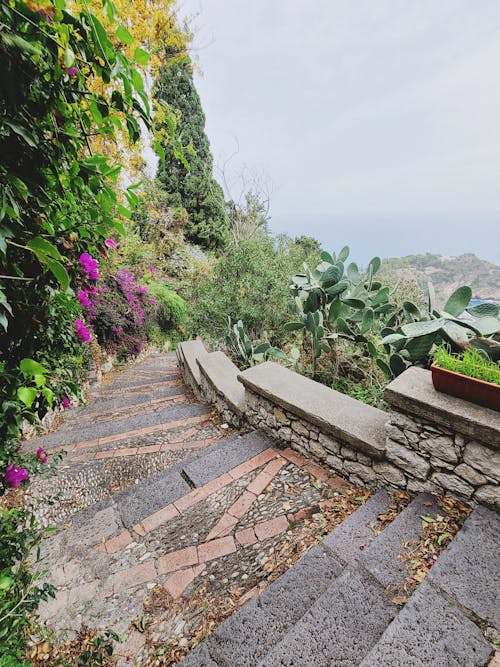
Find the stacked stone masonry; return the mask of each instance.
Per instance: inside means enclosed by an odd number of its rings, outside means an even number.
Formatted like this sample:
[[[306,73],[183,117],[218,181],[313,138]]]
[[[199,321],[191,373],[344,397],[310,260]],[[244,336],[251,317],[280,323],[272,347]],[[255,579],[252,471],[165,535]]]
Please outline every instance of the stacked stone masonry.
[[[346,404],[333,389],[327,398],[332,409],[326,411],[330,423],[325,422],[325,387],[270,362],[235,375],[234,382],[240,381],[245,387],[244,400],[236,411],[233,403],[217,385],[217,375],[211,374],[210,381],[202,372],[200,390],[203,399],[214,404],[225,420],[238,427],[246,425],[261,430],[284,446],[289,446],[302,454],[329,466],[337,473],[353,483],[373,488],[404,489],[412,493],[425,492],[448,495],[463,501],[500,509],[500,414],[436,392],[433,388],[429,372],[422,369],[410,369],[388,386],[386,397],[391,409],[383,417],[382,434],[380,428],[380,411],[356,401]],[[312,409],[316,390],[320,407]],[[227,387],[227,373],[223,381]],[[306,419],[310,409],[311,420]]]

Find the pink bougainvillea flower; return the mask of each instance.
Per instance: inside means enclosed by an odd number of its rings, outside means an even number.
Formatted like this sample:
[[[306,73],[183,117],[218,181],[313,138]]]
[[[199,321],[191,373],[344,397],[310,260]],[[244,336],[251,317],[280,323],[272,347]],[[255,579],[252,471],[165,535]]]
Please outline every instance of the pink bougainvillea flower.
[[[88,279],[93,280],[97,280],[99,276],[99,262],[93,258],[87,253],[82,253],[79,259],[79,263],[82,268],[83,272]]]
[[[48,456],[46,452],[43,448],[38,448],[36,455],[38,459],[42,464],[46,464],[48,461]]]
[[[67,74],[70,76],[75,76],[78,72],[78,68],[76,67],[72,67],[67,70]]]
[[[157,304],[157,300],[153,298],[149,298],[148,300],[152,305],[156,305]]]
[[[106,239],[104,242],[104,243],[106,247],[111,249],[115,249],[117,246],[116,242],[112,239]]]
[[[71,403],[67,396],[63,396],[61,400],[61,405],[62,405],[64,409],[71,409],[72,407]]]
[[[82,307],[87,308],[91,307],[91,302],[88,295],[88,292],[84,290],[79,290],[77,293],[77,297]]]
[[[147,288],[143,287],[139,285],[137,288],[137,292],[138,294],[142,294],[144,295],[148,293],[148,292]]]
[[[24,481],[29,480],[29,475],[27,470],[22,467],[18,467],[14,464],[10,464],[6,469],[4,476],[4,483],[9,486],[16,488]]]
[[[85,324],[81,319],[76,319],[74,323],[76,334],[79,339],[83,342],[87,342],[91,339],[91,335]]]

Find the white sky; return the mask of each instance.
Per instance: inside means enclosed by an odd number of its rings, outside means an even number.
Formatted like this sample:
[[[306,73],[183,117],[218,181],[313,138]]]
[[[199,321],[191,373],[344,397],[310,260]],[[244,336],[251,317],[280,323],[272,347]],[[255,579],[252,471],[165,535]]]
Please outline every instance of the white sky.
[[[239,147],[229,169],[237,173],[246,167],[272,183],[272,231],[314,235],[330,250],[349,244],[354,258],[364,261],[374,254],[390,256],[429,251],[452,255],[470,251],[500,264],[500,0],[311,0],[299,3],[294,0],[182,0],[181,15],[197,13],[193,54],[203,71],[195,78],[207,119],[207,131],[217,166]]]

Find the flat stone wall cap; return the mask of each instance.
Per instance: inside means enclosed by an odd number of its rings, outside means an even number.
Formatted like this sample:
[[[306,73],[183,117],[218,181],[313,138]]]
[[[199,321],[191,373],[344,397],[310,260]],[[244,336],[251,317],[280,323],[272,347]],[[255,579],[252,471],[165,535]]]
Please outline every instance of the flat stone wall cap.
[[[198,385],[200,384],[200,371],[197,363],[197,359],[208,354],[208,353],[202,341],[198,339],[194,340],[186,341],[180,344],[181,352],[185,365],[187,366],[190,373]]]
[[[463,434],[475,440],[480,440],[495,449],[500,449],[500,412],[495,411],[443,393],[435,390],[432,382],[431,371],[415,367],[410,367],[387,386],[384,396],[386,401],[394,408],[408,414],[424,418],[430,421]]]
[[[245,392],[244,388],[238,381],[239,368],[221,351],[217,351],[198,357],[197,362],[200,370],[202,374],[218,395],[220,395],[237,414],[242,415],[245,400]]]
[[[383,411],[363,403],[272,362],[266,362],[240,373],[238,379],[248,390],[264,397],[320,428],[324,432],[329,433],[356,449],[364,452],[375,458],[382,458],[385,450],[385,424],[389,416]]]

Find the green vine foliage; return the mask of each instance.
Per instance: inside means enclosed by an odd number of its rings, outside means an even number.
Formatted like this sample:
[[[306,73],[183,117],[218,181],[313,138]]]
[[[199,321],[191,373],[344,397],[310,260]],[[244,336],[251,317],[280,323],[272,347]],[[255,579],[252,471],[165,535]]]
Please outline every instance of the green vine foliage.
[[[133,185],[121,195],[118,186],[120,167],[91,151],[91,136],[101,135],[107,142],[116,141],[117,132],[124,127],[132,144],[140,138],[139,121],[150,127],[150,106],[137,65],[124,57],[121,48],[132,39],[125,27],[117,22],[111,0],[102,0],[110,23],[105,27],[84,5],[79,13],[71,13],[64,0],[40,1],[3,0],[0,4],[0,396],[0,497],[9,487],[7,471],[24,486],[30,476],[51,467],[42,449],[35,455],[22,454],[17,441],[22,420],[34,421],[66,395],[78,394],[78,386],[90,352],[75,336],[75,322],[84,316],[75,294],[82,280],[79,259],[83,252],[95,257],[105,253],[104,239],[124,233],[123,221],[139,201]],[[0,499],[0,653],[4,664],[30,664],[24,661],[25,639],[38,603],[53,592],[30,571],[29,560],[42,535],[27,510],[10,509],[15,502],[8,494]],[[144,58],[144,53],[139,47],[135,52],[139,64]]]
[[[117,25],[113,42],[108,37],[108,31],[87,8],[75,16],[68,11],[64,0],[56,0],[55,5],[27,3],[11,0],[0,5],[0,377],[4,400],[0,422],[0,437],[5,441],[16,436],[20,420],[42,414],[53,401],[75,387],[77,376],[61,379],[58,366],[81,366],[82,347],[74,334],[73,323],[80,311],[74,295],[78,279],[78,257],[85,252],[98,257],[106,237],[123,233],[123,219],[138,202],[134,187],[128,189],[122,204],[118,195],[119,165],[110,164],[104,156],[92,154],[89,138],[99,133],[108,141],[116,141],[116,132],[125,124],[131,143],[139,138],[139,118],[150,127],[149,103],[137,66],[126,59],[120,49],[120,41],[128,43],[129,35],[122,25]],[[40,386],[24,375],[18,364],[27,357],[43,364],[47,380]],[[36,401],[20,400],[19,390],[27,385],[37,390]],[[115,11],[112,3],[105,0],[110,20],[114,21]]]

